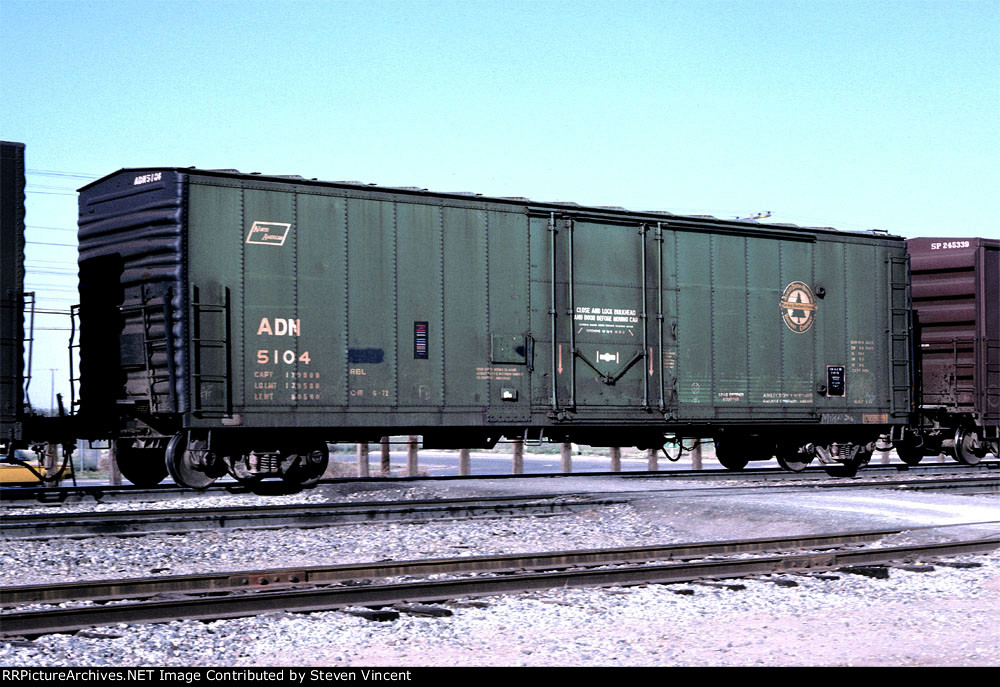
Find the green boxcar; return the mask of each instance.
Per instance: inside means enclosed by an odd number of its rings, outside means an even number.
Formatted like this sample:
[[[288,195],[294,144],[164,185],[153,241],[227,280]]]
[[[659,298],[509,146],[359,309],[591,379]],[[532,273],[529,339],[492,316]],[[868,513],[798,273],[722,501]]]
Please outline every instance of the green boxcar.
[[[468,195],[189,169],[123,169],[80,190],[81,352],[92,361],[82,369],[81,406],[137,467],[164,453],[180,481],[198,482],[226,470],[246,479],[287,473],[297,480],[311,480],[326,441],[371,441],[388,434],[422,434],[428,447],[487,447],[505,435],[604,445],[662,446],[666,435],[715,438],[720,458],[731,467],[775,455],[794,470],[813,459],[847,470],[866,461],[876,437],[906,423],[910,407],[909,275],[904,241],[896,237]],[[132,469],[139,480],[154,481],[162,469]]]

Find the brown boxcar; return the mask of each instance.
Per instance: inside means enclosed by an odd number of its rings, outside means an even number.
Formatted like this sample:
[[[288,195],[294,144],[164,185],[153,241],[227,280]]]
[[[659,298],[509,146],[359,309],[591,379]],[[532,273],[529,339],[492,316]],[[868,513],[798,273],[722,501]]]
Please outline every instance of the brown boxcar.
[[[979,238],[915,238],[907,241],[912,273],[912,298],[917,342],[916,367],[917,408],[912,431],[895,445],[901,458],[908,463],[916,463],[925,455],[948,451],[960,462],[974,464],[990,451],[996,453],[1000,412],[1000,240]]]

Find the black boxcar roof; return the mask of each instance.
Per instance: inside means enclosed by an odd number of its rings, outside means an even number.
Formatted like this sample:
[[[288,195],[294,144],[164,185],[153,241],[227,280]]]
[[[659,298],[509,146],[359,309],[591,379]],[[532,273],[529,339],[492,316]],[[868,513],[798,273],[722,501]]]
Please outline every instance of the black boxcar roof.
[[[127,173],[141,174],[158,171],[169,171],[185,174],[231,179],[300,185],[417,197],[442,200],[447,199],[458,202],[477,202],[519,206],[535,212],[558,213],[595,216],[611,222],[669,222],[675,226],[680,224],[703,229],[731,227],[741,227],[744,231],[755,228],[760,233],[780,232],[784,234],[829,234],[841,237],[856,237],[886,239],[903,241],[903,237],[890,234],[884,230],[847,231],[829,227],[803,226],[781,223],[764,223],[752,220],[728,219],[705,215],[683,215],[661,210],[634,211],[614,206],[589,206],[571,202],[537,201],[522,197],[485,196],[474,192],[438,192],[419,187],[399,186],[385,186],[357,181],[327,181],[295,175],[267,175],[255,172],[244,173],[234,169],[207,169],[171,167],[124,168],[81,187],[78,191],[82,192],[120,174]]]

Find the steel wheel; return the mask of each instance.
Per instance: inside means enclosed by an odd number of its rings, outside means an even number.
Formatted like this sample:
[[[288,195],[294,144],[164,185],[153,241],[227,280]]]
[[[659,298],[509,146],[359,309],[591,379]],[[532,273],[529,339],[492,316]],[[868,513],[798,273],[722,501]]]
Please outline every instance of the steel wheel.
[[[783,440],[776,443],[774,450],[774,456],[780,467],[788,471],[795,472],[802,472],[812,461],[814,456],[812,452],[804,452],[802,444],[791,440]]]
[[[314,485],[321,479],[329,464],[329,451],[328,446],[324,443],[311,451],[299,453],[297,463],[282,475],[282,479],[290,483],[297,484],[304,487],[310,487]]]
[[[973,465],[978,464],[986,453],[985,447],[979,436],[978,430],[975,429],[967,430],[961,428],[956,431],[954,443],[953,454],[956,461],[968,465]]]
[[[898,442],[893,445],[899,458],[908,465],[916,465],[920,463],[924,457],[924,452],[923,445],[915,446],[909,442]]]
[[[188,445],[186,433],[181,431],[171,439],[167,446],[165,458],[166,466],[171,476],[178,485],[193,489],[204,489],[211,485],[215,479],[197,466],[204,463],[202,452],[207,452],[207,441],[197,440]]]
[[[734,446],[735,442],[728,439],[715,442],[716,452],[716,458],[721,465],[731,471],[740,471],[744,469],[750,460],[744,458],[742,452],[738,452]]]
[[[780,452],[779,450],[775,457],[780,467],[791,472],[802,472],[810,463],[813,458],[807,458],[796,452]]]
[[[163,439],[120,439],[115,442],[115,459],[122,475],[131,483],[140,487],[150,487],[158,485],[167,477],[168,470],[164,460],[164,454]]]

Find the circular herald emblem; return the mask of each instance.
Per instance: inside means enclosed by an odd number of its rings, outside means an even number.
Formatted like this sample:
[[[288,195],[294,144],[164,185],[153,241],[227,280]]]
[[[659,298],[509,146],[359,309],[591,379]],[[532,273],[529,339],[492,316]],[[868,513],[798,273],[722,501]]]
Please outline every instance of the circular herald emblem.
[[[790,330],[797,333],[804,333],[810,329],[814,322],[817,308],[813,292],[808,285],[800,281],[793,281],[786,286],[782,294],[780,304],[783,320]]]

